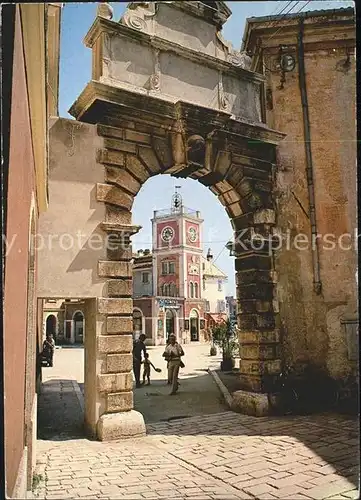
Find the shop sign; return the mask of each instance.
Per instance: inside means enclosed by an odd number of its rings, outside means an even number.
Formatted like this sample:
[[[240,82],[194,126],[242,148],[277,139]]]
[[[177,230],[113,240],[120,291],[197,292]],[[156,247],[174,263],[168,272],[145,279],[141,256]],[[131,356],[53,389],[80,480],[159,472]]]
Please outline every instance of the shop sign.
[[[164,308],[168,308],[179,309],[180,306],[178,304],[176,300],[168,299],[158,299],[159,307]]]

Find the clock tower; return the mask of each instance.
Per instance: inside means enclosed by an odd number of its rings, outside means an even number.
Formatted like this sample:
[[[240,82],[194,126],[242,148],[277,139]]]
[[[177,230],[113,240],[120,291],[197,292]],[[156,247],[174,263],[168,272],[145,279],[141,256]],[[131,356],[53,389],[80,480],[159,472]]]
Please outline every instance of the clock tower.
[[[204,323],[204,301],[202,297],[202,278],[201,259],[203,251],[202,238],[202,220],[199,211],[193,210],[184,206],[181,195],[178,191],[180,186],[176,186],[176,191],[172,198],[171,205],[169,209],[155,211],[152,221],[153,246],[152,250],[153,258],[153,278],[154,288],[153,292],[159,305],[158,330],[158,337],[162,335],[166,338],[171,333],[175,333],[180,342],[182,333],[188,333],[190,340],[198,341],[201,329]]]

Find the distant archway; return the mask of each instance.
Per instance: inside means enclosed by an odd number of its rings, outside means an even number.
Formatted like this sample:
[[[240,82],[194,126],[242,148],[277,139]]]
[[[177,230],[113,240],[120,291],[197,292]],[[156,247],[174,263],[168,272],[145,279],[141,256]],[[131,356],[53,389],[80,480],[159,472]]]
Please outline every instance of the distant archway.
[[[191,341],[199,341],[199,315],[197,310],[193,309],[190,313],[190,337]]]
[[[166,335],[166,339],[168,339],[170,334],[175,334],[175,314],[173,310],[171,309],[167,309],[166,312],[166,332],[165,330]]]
[[[73,315],[73,325],[74,339],[74,343],[80,344],[84,342],[84,333],[85,335],[84,328],[85,326],[84,315],[82,311],[76,311]]]
[[[56,335],[57,319],[55,315],[52,314],[48,316],[46,320],[46,335],[51,334],[55,338]]]
[[[133,308],[133,335],[135,339],[137,339],[141,333],[145,333],[144,330],[144,316],[142,312],[139,308]]]

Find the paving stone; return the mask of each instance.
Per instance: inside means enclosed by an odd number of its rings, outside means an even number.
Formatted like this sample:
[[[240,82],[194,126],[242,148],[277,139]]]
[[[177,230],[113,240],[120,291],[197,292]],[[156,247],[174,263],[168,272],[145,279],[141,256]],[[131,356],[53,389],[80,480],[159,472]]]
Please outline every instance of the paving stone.
[[[317,486],[311,489],[307,490],[307,495],[311,498],[316,500],[320,498],[324,499],[329,497],[349,491],[352,485],[342,480],[322,485]]]
[[[162,500],[170,499],[191,500],[223,500],[256,498],[260,500],[288,499],[313,500],[340,498],[352,500],[359,497],[356,487],[358,461],[357,446],[349,435],[359,424],[339,416],[315,415],[295,417],[254,418],[227,411],[192,416],[178,421],[148,424],[148,435],[143,438],[107,443],[89,441],[76,432],[81,429],[82,419],[77,398],[72,394],[73,385],[63,383],[61,378],[48,384],[51,389],[39,395],[39,411],[42,421],[52,425],[45,440],[39,440],[37,449],[38,459],[37,469],[48,480],[46,489],[39,484],[35,498],[91,498],[128,500],[135,499]],[[49,408],[54,402],[53,391],[61,391],[62,397],[56,397],[56,413],[50,413]],[[147,404],[153,402],[151,396]],[[348,443],[346,449],[342,442]]]
[[[260,484],[256,485],[247,487],[244,488],[246,492],[251,494],[257,497],[262,494],[266,494],[270,493],[271,494],[275,494],[273,493],[278,491],[277,490],[271,486],[267,484]]]
[[[360,491],[356,489],[346,492],[343,492],[342,495],[345,498],[355,500],[360,498]]]

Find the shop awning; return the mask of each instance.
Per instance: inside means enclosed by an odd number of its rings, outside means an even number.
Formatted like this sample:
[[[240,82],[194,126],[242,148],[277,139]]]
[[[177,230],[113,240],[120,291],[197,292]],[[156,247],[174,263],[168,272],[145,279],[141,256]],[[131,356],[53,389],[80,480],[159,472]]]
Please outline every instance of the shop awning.
[[[221,322],[226,320],[227,319],[227,315],[223,313],[222,314],[208,313],[207,314],[206,319],[210,319],[212,320],[216,323],[221,323]]]

